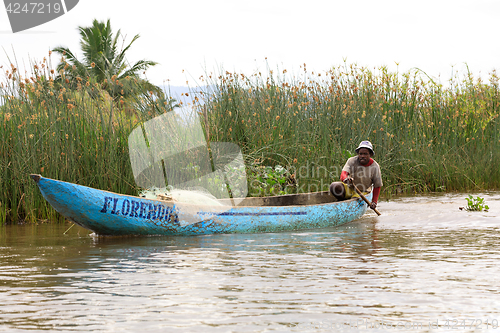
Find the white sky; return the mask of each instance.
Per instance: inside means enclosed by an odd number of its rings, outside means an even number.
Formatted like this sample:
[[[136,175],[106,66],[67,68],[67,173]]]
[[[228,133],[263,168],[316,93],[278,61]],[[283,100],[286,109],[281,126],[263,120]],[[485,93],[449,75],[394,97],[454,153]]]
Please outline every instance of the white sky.
[[[161,63],[147,71],[147,76],[155,85],[170,80],[170,85],[195,86],[200,75],[210,72],[216,72],[218,68],[250,75],[256,70],[266,72],[265,57],[272,68],[286,69],[290,72],[299,71],[301,65],[306,63],[308,70],[322,72],[342,64],[343,60],[372,68],[384,65],[395,71],[397,61],[401,72],[417,67],[444,81],[450,78],[452,67],[461,72],[465,72],[464,62],[475,75],[488,74],[491,70],[500,68],[500,0],[413,0],[301,0],[182,0],[142,1],[120,0],[80,0],[77,6],[62,17],[23,32],[12,33],[5,8],[0,3],[0,46],[0,66],[8,64],[7,55],[16,55],[18,62],[27,64],[29,59],[42,60],[52,47],[65,46],[80,54],[77,26],[90,26],[93,19],[104,20],[110,19],[113,31],[120,29],[128,42],[136,33],[141,36],[128,52],[129,63],[145,58]]]

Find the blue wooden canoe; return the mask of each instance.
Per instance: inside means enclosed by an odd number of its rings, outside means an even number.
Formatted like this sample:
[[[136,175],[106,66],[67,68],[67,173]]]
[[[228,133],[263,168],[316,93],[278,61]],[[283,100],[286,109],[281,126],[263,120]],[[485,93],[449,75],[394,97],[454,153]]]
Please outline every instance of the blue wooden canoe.
[[[360,198],[338,202],[327,192],[320,192],[260,198],[245,198],[236,206],[227,205],[219,206],[207,206],[178,202],[158,200],[118,194],[71,183],[45,178],[39,175],[30,175],[38,186],[43,196],[55,210],[71,221],[100,235],[193,235],[227,233],[259,233],[322,228],[340,225],[359,218],[367,211],[367,205]],[[366,196],[371,201],[371,193]]]

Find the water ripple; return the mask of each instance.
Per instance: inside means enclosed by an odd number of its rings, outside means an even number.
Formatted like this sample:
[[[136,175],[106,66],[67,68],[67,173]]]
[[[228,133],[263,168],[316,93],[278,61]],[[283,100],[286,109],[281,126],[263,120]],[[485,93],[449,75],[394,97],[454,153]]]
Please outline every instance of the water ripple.
[[[120,331],[218,332],[273,331],[319,331],[335,327],[335,331],[384,331],[388,325],[412,325],[418,322],[420,331],[430,331],[435,322],[445,331],[446,320],[459,319],[486,328],[484,321],[500,320],[500,287],[496,284],[500,259],[500,193],[485,194],[491,212],[477,214],[457,211],[464,195],[404,198],[380,204],[381,218],[368,214],[362,219],[341,227],[301,232],[247,235],[222,235],[191,237],[158,237],[111,239],[93,239],[84,229],[73,228],[64,236],[67,226],[10,226],[1,228],[0,301],[0,331],[42,330],[115,332]]]

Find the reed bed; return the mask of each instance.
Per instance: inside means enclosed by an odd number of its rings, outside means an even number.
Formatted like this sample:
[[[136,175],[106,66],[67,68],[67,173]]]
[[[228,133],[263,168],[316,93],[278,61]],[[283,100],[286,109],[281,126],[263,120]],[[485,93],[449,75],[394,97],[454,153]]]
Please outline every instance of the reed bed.
[[[298,185],[297,192],[327,190],[331,180],[338,180],[342,168],[347,158],[353,155],[359,141],[370,140],[374,145],[376,153],[375,158],[381,166],[384,181],[383,194],[388,195],[400,193],[439,191],[463,191],[500,188],[500,169],[497,164],[500,157],[499,95],[498,76],[493,72],[486,83],[469,73],[454,76],[444,85],[434,81],[423,72],[417,70],[404,73],[391,73],[384,67],[372,70],[354,65],[345,64],[322,73],[309,72],[304,64],[300,75],[291,76],[286,70],[272,70],[247,76],[243,74],[226,72],[214,79],[214,74],[203,78],[210,88],[204,113],[209,130],[208,135],[212,141],[227,141],[239,143],[248,157],[247,165],[282,165],[292,172]]]
[[[291,75],[285,70],[271,70],[251,75],[221,71],[201,78],[207,88],[195,98],[194,109],[200,114],[208,141],[235,142],[242,148],[246,160],[250,194],[259,193],[251,188],[254,184],[250,178],[258,176],[259,170],[278,170],[288,178],[287,191],[307,192],[327,189],[331,181],[338,179],[345,160],[352,155],[359,142],[368,139],[375,145],[375,158],[381,166],[384,180],[383,195],[413,192],[440,191],[468,191],[500,188],[500,169],[496,163],[500,158],[499,90],[497,74],[493,72],[486,83],[469,73],[454,76],[444,85],[433,81],[422,72],[393,73],[384,68],[372,69],[345,64],[322,73],[310,73],[305,65],[301,66],[302,73]],[[118,99],[112,100],[98,83],[71,82],[54,71],[49,59],[32,65],[32,73],[20,73],[16,65],[3,69],[3,79],[0,83],[0,173],[0,223],[20,221],[58,220],[59,216],[45,201],[29,177],[31,173],[120,193],[136,194],[138,189],[134,182],[128,152],[128,136],[137,124],[168,109],[162,109],[158,99],[143,97],[140,102],[125,107],[126,102]],[[119,87],[120,83],[111,78],[106,83]]]
[[[66,81],[63,75],[60,81],[49,60],[45,59],[41,63],[33,64],[31,73],[19,73],[18,67],[12,64],[10,68],[3,68],[4,80],[0,84],[0,174],[0,224],[6,221],[15,222],[22,220],[33,222],[39,220],[59,220],[59,216],[44,200],[29,174],[41,174],[47,177],[72,182],[121,193],[130,193],[135,186],[129,163],[127,137],[136,122],[136,117],[125,117],[123,111],[120,111],[99,84],[83,84]]]

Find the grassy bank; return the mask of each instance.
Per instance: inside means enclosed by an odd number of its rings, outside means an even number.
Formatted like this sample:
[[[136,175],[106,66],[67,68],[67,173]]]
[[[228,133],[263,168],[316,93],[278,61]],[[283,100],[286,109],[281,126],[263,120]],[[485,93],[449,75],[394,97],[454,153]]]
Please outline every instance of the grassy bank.
[[[454,77],[444,86],[429,79],[422,73],[391,73],[384,69],[371,70],[347,65],[321,73],[311,73],[303,66],[303,74],[291,77],[285,70],[257,73],[249,77],[238,73],[210,75],[203,79],[209,88],[196,102],[208,140],[236,142],[241,146],[246,158],[250,183],[249,194],[256,194],[254,188],[262,187],[262,176],[279,173],[275,167],[279,165],[289,172],[284,178],[298,186],[290,186],[285,190],[306,192],[326,189],[332,180],[338,179],[342,166],[360,141],[367,139],[374,142],[377,160],[381,166],[384,180],[383,194],[406,192],[469,190],[500,188],[500,169],[497,165],[500,155],[499,93],[498,78],[493,72],[486,83],[469,75]],[[57,214],[49,207],[28,175],[39,172],[44,176],[120,193],[136,194],[136,189],[129,161],[127,139],[131,131],[137,123],[162,111],[151,99],[144,98],[131,104],[110,98],[99,84],[81,84],[58,79],[48,59],[33,65],[32,73],[20,73],[15,65],[4,69],[0,83],[0,222],[59,218]],[[106,84],[116,84],[119,90],[119,83],[111,79]]]

